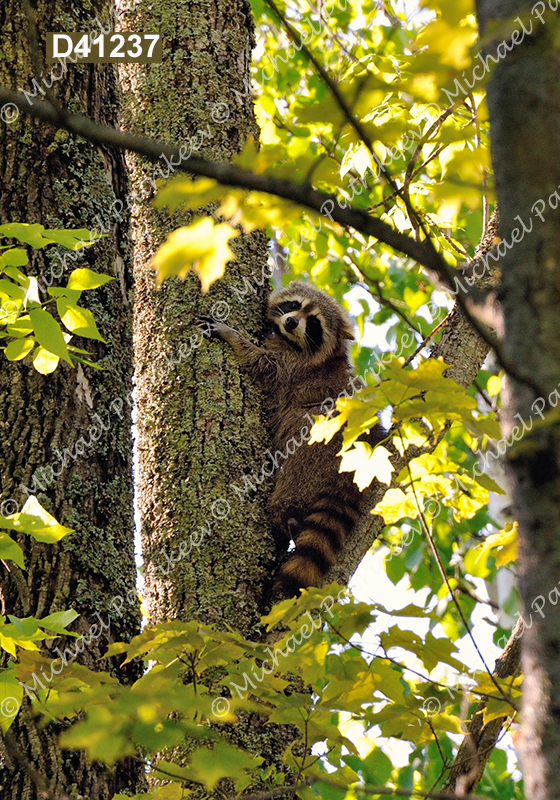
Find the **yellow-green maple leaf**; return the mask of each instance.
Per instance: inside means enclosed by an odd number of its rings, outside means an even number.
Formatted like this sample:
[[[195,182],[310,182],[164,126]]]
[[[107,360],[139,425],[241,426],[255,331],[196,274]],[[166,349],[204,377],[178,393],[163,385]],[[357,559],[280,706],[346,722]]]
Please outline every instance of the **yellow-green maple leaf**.
[[[391,453],[385,448],[381,446],[373,448],[365,442],[358,441],[354,445],[353,449],[342,453],[340,472],[355,472],[354,480],[361,491],[370,485],[374,478],[389,486],[394,468],[390,461]]]
[[[191,225],[177,229],[170,234],[154,255],[151,264],[157,271],[157,281],[159,285],[167,277],[176,277],[185,278],[192,266],[200,278],[203,292],[207,291],[212,283],[223,275],[226,262],[236,259],[228,244],[231,239],[238,236],[239,232],[226,223],[215,223],[210,217],[195,220]]]

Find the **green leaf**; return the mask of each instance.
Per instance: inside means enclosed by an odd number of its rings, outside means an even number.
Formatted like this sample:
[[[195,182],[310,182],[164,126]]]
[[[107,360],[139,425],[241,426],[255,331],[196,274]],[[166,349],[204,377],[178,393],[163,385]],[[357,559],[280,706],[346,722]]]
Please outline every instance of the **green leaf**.
[[[464,669],[464,664],[454,657],[453,653],[457,653],[457,648],[455,643],[446,637],[435,638],[431,631],[427,632],[425,642],[424,651],[421,657],[429,672],[441,663],[449,665],[460,671]]]
[[[29,316],[25,315],[8,324],[7,329],[7,333],[12,336],[20,336],[22,337],[27,336],[33,332],[33,327]]]
[[[196,219],[190,226],[181,228],[171,233],[153,256],[152,265],[157,271],[157,280],[160,284],[165,278],[176,276],[184,279],[190,270],[191,264],[199,275],[203,292],[207,291],[212,283],[223,275],[226,263],[236,258],[228,244],[231,239],[240,235],[240,231],[236,230],[226,223],[217,224],[210,218]]]
[[[196,209],[215,202],[228,193],[229,188],[217,184],[215,180],[204,177],[194,181],[183,175],[179,175],[166,183],[164,187],[159,190],[154,201],[154,206],[161,209],[166,207],[173,211],[181,206],[185,206],[191,209]]]
[[[22,569],[24,569],[24,560],[23,551],[21,547],[7,534],[0,532],[0,559],[5,560],[12,560]],[[2,518],[0,518],[0,527],[3,527],[2,522]]]
[[[47,289],[49,296],[56,297],[63,297],[68,298],[69,301],[75,304],[79,302],[81,295],[81,290],[73,289],[66,287],[51,287]]]
[[[0,269],[5,269],[5,267],[13,266],[18,267],[27,265],[29,261],[27,253],[23,248],[14,248],[16,247],[5,250],[0,256]]]
[[[30,278],[24,273],[16,266],[9,266],[4,269],[5,274],[11,278],[18,283],[27,291],[29,284]]]
[[[101,236],[95,235],[87,229],[46,229],[41,225],[37,223],[30,224],[26,223],[7,223],[0,226],[0,236],[18,239],[22,243],[27,244],[36,249],[41,249],[49,244],[56,243],[73,250],[77,250],[98,240]]]
[[[45,629],[63,635],[68,635],[67,626],[80,616],[76,611],[70,609],[62,611],[55,612],[39,620],[40,626]]]
[[[382,516],[388,525],[406,517],[415,518],[418,514],[418,508],[413,496],[405,494],[400,488],[390,488],[385,494],[383,498],[374,508],[374,512]]]
[[[7,345],[4,351],[6,358],[10,361],[15,361],[23,359],[33,348],[35,344],[35,340],[31,338],[25,338],[23,339],[18,339],[11,342]]]
[[[73,271],[68,279],[67,288],[73,290],[89,290],[97,288],[115,279],[103,273],[98,273],[86,268],[80,268]]]
[[[32,362],[35,369],[42,374],[49,374],[55,371],[59,362],[59,357],[44,349],[43,347],[39,346],[34,351]]]
[[[229,778],[235,782],[237,790],[239,782],[243,783],[247,779],[246,770],[256,769],[263,761],[262,757],[252,755],[248,752],[241,750],[226,742],[216,742],[214,749],[202,748],[195,750],[191,757],[190,771],[191,779],[201,782],[210,792],[222,778]]]
[[[23,699],[23,687],[14,671],[7,669],[3,669],[0,673],[0,730],[5,734],[18,712]]]
[[[60,326],[49,312],[41,308],[29,310],[29,316],[32,324],[35,337],[43,349],[72,365],[72,364]]]
[[[63,323],[68,330],[74,334],[96,340],[106,342],[99,333],[92,313],[88,310],[77,306],[72,302],[66,298],[61,297],[56,301],[58,311]]]
[[[349,793],[347,790],[328,783],[318,782],[315,788],[316,793],[318,790],[319,797],[323,800],[344,800]]]
[[[49,543],[56,542],[73,531],[59,524],[54,517],[47,512],[40,504],[35,496],[30,496],[25,503],[21,512],[5,517],[0,516],[0,527],[31,534],[37,541]]]
[[[367,757],[362,760],[355,756],[347,756],[343,758],[344,762],[348,764],[355,771],[362,774],[364,781],[371,786],[383,786],[391,778],[393,766],[390,760],[380,748],[374,747]]]
[[[41,249],[54,240],[44,236],[45,230],[43,226],[37,223],[32,224],[22,223],[7,223],[0,226],[0,236],[15,238],[21,242],[30,245],[36,249]]]
[[[49,239],[49,241],[59,244],[74,251],[79,250],[94,243],[101,238],[105,238],[106,234],[99,235],[84,228],[79,229],[72,229],[60,230],[46,229],[45,234]]]
[[[39,627],[38,621],[32,617],[23,618],[19,618],[12,615],[8,614],[7,617],[19,633],[27,637],[33,636],[37,631]]]

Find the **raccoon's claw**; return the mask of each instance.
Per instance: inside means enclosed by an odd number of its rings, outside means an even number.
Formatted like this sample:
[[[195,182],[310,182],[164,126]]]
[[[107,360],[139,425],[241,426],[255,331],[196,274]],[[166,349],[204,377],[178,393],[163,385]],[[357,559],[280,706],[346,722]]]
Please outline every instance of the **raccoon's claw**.
[[[230,328],[224,323],[209,316],[202,316],[198,324],[199,329],[202,331],[203,335],[209,338],[214,337],[225,339],[224,335]]]
[[[215,330],[216,320],[209,316],[201,316],[196,326],[200,329],[204,336],[210,337],[215,335]]]

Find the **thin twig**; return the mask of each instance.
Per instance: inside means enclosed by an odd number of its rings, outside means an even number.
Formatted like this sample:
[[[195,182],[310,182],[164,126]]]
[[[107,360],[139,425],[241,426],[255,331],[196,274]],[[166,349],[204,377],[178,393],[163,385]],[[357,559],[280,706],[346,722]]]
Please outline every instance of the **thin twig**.
[[[386,182],[404,201],[408,208],[408,204],[402,196],[401,191],[388,171],[374,151],[373,144],[366,130],[360,120],[356,117],[336,84],[322,65],[303,41],[301,35],[297,43],[297,32],[278,8],[273,0],[265,0],[266,5],[270,8],[283,26],[292,40],[305,55],[330,90],[347,121],[370,152]]]
[[[405,177],[405,183],[409,183],[412,177],[414,166],[425,143],[429,140],[433,133],[439,129],[447,117],[451,115],[455,109],[454,106],[450,106],[442,112],[442,113],[434,122],[426,132],[420,139],[413,153],[406,170]]]
[[[404,368],[409,365],[412,361],[422,350],[426,345],[433,337],[448,321],[452,314],[451,310],[446,316],[429,334],[413,353],[406,360],[403,365],[403,369]]]
[[[481,386],[477,379],[475,377],[473,384],[478,392],[482,397],[487,404],[489,408],[492,412],[496,412],[496,405],[489,396],[486,392]]]
[[[355,273],[359,280],[367,284],[370,290],[379,303],[392,311],[398,316],[419,336],[423,336],[422,331],[414,325],[407,315],[390,300],[384,297],[380,288],[380,282],[372,280],[360,267],[356,262],[351,254],[343,255],[343,261],[348,264]]]
[[[416,491],[415,482],[411,471],[410,464],[407,460],[406,465],[410,480],[410,484],[414,495],[418,510],[420,520],[444,583],[463,623],[477,653],[488,675],[496,687],[502,698],[506,702],[516,711],[518,710],[511,698],[508,697],[498,683],[493,673],[488,666],[484,657],[473,635],[470,627],[453,590],[446,572],[444,568],[432,534],[428,526]],[[402,438],[402,434],[399,430],[403,448],[404,448],[404,441]]]
[[[445,767],[447,761],[443,752],[436,732],[434,728],[433,724],[429,718],[427,718],[426,721],[431,731],[443,765]]]
[[[388,654],[386,648],[380,642],[379,646],[383,652],[383,656],[371,652],[353,642],[346,637],[327,620],[327,624],[347,645],[356,650],[361,654],[374,658],[384,658],[395,666],[399,668],[404,672],[409,672],[419,678],[424,682],[430,684],[436,688],[449,692],[454,690],[448,685],[442,683],[431,678],[427,675],[407,665],[403,664]],[[487,690],[485,691],[478,690],[474,687],[460,687],[463,688],[475,697],[503,700],[503,692],[498,695],[489,695]]]

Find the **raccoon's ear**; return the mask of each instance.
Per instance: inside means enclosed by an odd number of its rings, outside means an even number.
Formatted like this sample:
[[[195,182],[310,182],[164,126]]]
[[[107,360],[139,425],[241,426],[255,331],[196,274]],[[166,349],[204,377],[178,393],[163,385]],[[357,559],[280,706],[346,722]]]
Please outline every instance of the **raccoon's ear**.
[[[354,334],[351,328],[349,326],[343,328],[341,334],[342,338],[348,340],[352,341],[356,341]]]

